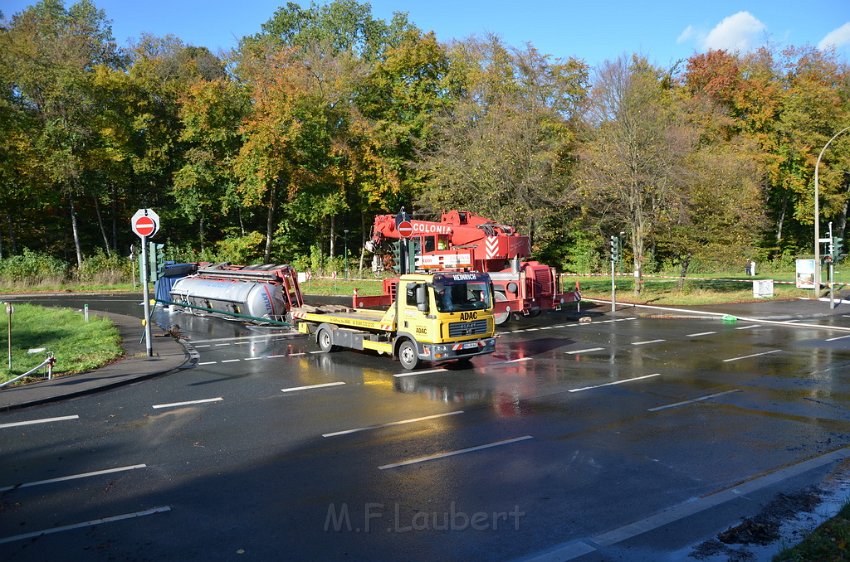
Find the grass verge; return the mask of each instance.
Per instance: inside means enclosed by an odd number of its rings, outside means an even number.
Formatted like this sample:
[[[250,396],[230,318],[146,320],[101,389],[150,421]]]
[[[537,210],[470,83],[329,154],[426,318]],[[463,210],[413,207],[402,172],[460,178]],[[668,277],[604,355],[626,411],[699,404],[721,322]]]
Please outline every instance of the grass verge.
[[[3,317],[0,321],[0,332],[4,341],[4,359],[0,375],[0,383],[24,373],[35,367],[44,360],[47,351],[53,352],[56,360],[53,371],[55,376],[85,372],[109,363],[122,355],[121,340],[117,328],[107,319],[90,314],[88,323],[82,313],[66,308],[45,307],[15,302],[11,322],[11,369],[9,369],[8,353],[9,316],[3,308]],[[28,349],[45,348],[43,352],[29,353]]]
[[[773,558],[774,562],[803,562],[819,560],[828,561],[850,561],[850,504],[846,504],[835,517],[823,523],[800,543],[792,548],[786,549]]]

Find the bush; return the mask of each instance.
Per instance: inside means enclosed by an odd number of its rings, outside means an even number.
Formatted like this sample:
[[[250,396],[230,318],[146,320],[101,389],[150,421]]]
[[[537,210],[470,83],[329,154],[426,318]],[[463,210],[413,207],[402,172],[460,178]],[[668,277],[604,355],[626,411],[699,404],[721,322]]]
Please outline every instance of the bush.
[[[54,285],[63,283],[68,277],[69,271],[69,265],[63,261],[49,255],[37,253],[25,248],[22,254],[0,260],[0,282],[6,285],[12,285],[21,284],[29,286]]]
[[[82,267],[76,270],[76,280],[84,283],[107,284],[116,284],[129,281],[134,270],[134,263],[125,257],[114,254],[108,257],[103,250],[98,248],[93,256],[86,258],[83,262]]]

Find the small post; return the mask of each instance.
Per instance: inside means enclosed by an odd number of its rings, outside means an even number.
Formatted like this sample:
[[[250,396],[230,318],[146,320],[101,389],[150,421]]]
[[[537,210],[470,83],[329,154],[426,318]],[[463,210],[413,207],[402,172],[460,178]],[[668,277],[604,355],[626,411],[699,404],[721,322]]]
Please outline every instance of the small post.
[[[10,302],[6,302],[6,310],[8,317],[7,335],[8,347],[8,368],[11,372],[12,366],[12,316],[14,309]]]
[[[88,304],[84,304],[84,316],[85,322],[89,322],[89,313]]]

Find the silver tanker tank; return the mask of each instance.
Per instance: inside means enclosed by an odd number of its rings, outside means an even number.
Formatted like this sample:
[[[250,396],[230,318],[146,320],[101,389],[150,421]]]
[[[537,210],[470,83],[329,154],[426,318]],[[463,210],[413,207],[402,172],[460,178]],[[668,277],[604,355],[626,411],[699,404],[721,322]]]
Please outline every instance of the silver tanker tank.
[[[281,283],[269,282],[275,275],[260,271],[251,266],[229,270],[221,266],[199,270],[198,274],[179,279],[170,290],[171,300],[178,305],[188,305],[206,310],[191,309],[195,312],[214,314],[248,316],[258,320],[263,319],[283,321],[287,312],[287,303]]]

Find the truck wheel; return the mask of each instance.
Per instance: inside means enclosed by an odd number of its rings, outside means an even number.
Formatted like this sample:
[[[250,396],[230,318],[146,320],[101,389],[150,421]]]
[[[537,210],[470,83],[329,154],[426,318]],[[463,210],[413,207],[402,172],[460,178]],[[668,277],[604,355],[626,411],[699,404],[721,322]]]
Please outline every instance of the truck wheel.
[[[336,350],[336,346],[333,345],[333,338],[332,334],[330,330],[326,328],[320,328],[316,335],[316,339],[319,346],[322,352],[327,353],[331,352]]]
[[[400,344],[398,351],[398,357],[401,364],[404,369],[409,370],[415,369],[419,361],[417,349],[414,343],[409,340],[405,340]]]

